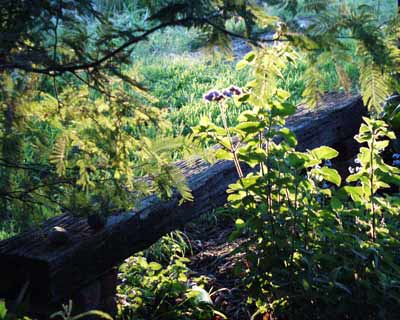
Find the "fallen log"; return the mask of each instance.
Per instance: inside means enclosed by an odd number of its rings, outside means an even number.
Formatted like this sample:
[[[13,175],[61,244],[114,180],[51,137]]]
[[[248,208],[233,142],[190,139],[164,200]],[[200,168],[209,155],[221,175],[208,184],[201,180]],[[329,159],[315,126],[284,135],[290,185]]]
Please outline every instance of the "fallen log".
[[[68,299],[75,296],[85,287],[89,287],[129,256],[148,247],[165,234],[180,227],[204,213],[225,204],[227,196],[226,191],[228,185],[236,181],[237,177],[234,165],[231,161],[219,161],[211,165],[200,159],[188,163],[181,161],[176,163],[186,176],[195,200],[179,205],[180,197],[175,195],[167,201],[163,201],[154,196],[149,196],[143,200],[137,210],[109,217],[104,228],[97,231],[91,230],[87,224],[87,220],[66,214],[46,221],[40,228],[29,231],[0,243],[0,298],[16,299],[24,285],[28,287],[31,305],[37,310],[43,308],[47,310],[49,305],[57,307]],[[320,106],[312,110],[300,106],[298,112],[287,121],[288,127],[292,129],[297,136],[299,150],[309,149],[322,145],[326,145],[343,149],[343,145],[358,132],[364,110],[360,97],[330,96]],[[64,245],[57,247],[50,245],[45,236],[56,226],[60,226],[69,232],[69,241]],[[85,307],[102,307],[90,305]],[[45,313],[49,311],[39,311]]]

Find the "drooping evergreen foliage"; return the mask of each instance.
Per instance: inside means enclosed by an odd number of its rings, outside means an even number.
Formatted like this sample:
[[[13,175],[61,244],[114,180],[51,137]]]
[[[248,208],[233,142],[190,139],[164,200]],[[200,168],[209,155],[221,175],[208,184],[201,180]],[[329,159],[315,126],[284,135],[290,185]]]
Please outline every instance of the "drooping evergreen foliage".
[[[234,15],[241,15],[250,22],[255,19],[255,6],[247,6],[243,3],[227,3],[208,1],[159,3],[152,1],[137,2],[134,7],[141,10],[140,19],[131,23],[121,23],[113,12],[101,10],[106,3],[90,1],[2,1],[0,64],[1,97],[2,103],[1,207],[2,215],[26,221],[25,212],[30,212],[29,218],[44,217],[63,211],[84,214],[99,212],[104,214],[130,208],[144,195],[155,192],[168,196],[176,187],[186,201],[192,198],[185,184],[185,179],[171,162],[176,153],[184,153],[190,143],[182,138],[170,138],[157,141],[145,137],[144,131],[151,127],[153,135],[164,136],[169,126],[162,111],[152,106],[154,99],[138,82],[129,66],[132,61],[131,51],[137,43],[146,40],[148,36],[169,26],[199,27],[208,36],[210,44],[227,43],[224,21]],[[134,179],[145,174],[152,180]]]
[[[253,80],[241,89],[208,95],[214,102],[208,113],[218,113],[216,124],[205,117],[193,131],[201,142],[221,144],[215,157],[234,161],[240,179],[228,189],[230,207],[237,216],[235,236],[245,236],[246,242],[236,250],[243,253],[243,265],[239,270],[255,313],[253,318],[280,319],[396,319],[400,304],[398,194],[400,169],[387,163],[386,152],[400,148],[392,130],[400,121],[398,104],[387,104],[388,97],[398,93],[399,45],[399,17],[394,14],[384,21],[373,6],[351,6],[342,1],[308,0],[272,0],[258,1],[234,0],[155,0],[121,1],[44,0],[24,1],[0,0],[0,216],[21,227],[64,211],[84,215],[96,212],[104,215],[133,208],[139,199],[153,192],[165,198],[177,190],[189,202],[192,198],[183,175],[173,164],[174,159],[199,151],[197,139],[177,135],[168,119],[168,107],[157,101],[140,80],[144,78],[157,90],[157,85],[137,73],[135,47],[169,27],[195,28],[214,53],[231,53],[230,40],[235,37],[247,40],[255,49],[236,65],[242,71],[248,69]],[[307,62],[302,70],[305,87],[301,94],[310,107],[315,106],[325,92],[323,67],[329,59],[340,87],[347,93],[358,89],[370,114],[355,138],[361,145],[356,161],[357,167],[345,181],[330,164],[339,152],[325,146],[304,152],[296,151],[296,137],[285,126],[286,117],[296,112],[289,93],[281,85],[299,59]],[[205,318],[220,315],[204,300],[198,301],[198,292],[205,292],[188,285],[186,259],[180,256],[161,265],[140,257],[130,259],[121,269],[121,279],[127,281],[118,289],[125,304],[120,312],[146,318],[155,314],[173,318]],[[343,62],[355,65],[359,79],[356,83]],[[266,7],[285,11],[284,17],[271,16]],[[246,177],[241,169],[244,164],[257,169]],[[240,31],[227,27],[228,22],[240,22]],[[302,14],[308,18],[305,27],[296,22]],[[163,92],[169,103],[175,99],[168,90]],[[187,104],[194,100],[191,92],[182,101]],[[167,75],[163,85],[181,86],[170,81]],[[231,119],[235,112],[246,110],[236,119]],[[267,37],[259,36],[262,32],[269,32]],[[139,293],[132,296],[132,286]],[[121,16],[127,10],[133,15]],[[296,81],[292,88],[299,90]]]
[[[271,22],[271,18],[265,14],[255,5],[245,1],[213,1],[209,0],[195,1],[169,1],[165,2],[149,1],[137,1],[134,6],[146,10],[146,18],[139,23],[125,24],[120,24],[112,14],[98,10],[102,8],[101,1],[75,1],[39,0],[34,2],[22,0],[18,1],[2,1],[2,20],[0,32],[2,36],[2,47],[0,53],[0,70],[22,70],[51,75],[56,75],[86,71],[92,80],[101,78],[101,71],[106,71],[124,78],[121,68],[121,64],[129,62],[129,54],[135,44],[145,39],[153,33],[168,26],[175,26],[196,27],[204,30],[208,35],[209,44],[227,43],[227,36],[224,24],[226,20],[234,16],[242,17],[247,23],[248,29],[258,21],[265,25]]]

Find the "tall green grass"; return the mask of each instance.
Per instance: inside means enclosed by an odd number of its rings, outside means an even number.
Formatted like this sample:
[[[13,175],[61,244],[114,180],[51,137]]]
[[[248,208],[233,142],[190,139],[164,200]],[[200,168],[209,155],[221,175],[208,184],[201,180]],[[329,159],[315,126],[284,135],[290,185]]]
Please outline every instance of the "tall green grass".
[[[243,87],[251,77],[245,68],[239,71],[235,70],[236,61],[214,60],[205,54],[199,53],[187,53],[179,55],[175,54],[163,55],[151,59],[139,61],[135,67],[136,71],[140,76],[140,80],[145,84],[151,94],[158,99],[156,105],[166,111],[172,124],[174,135],[190,133],[192,127],[198,124],[201,118],[206,116],[220,124],[221,119],[218,105],[214,103],[208,103],[203,100],[203,95],[210,89],[222,89],[232,85]],[[305,88],[303,74],[308,65],[304,59],[300,58],[297,65],[288,67],[281,80],[280,86],[291,93],[290,102],[294,104],[302,103],[302,94]],[[344,89],[339,85],[334,62],[326,61],[320,68],[324,80],[320,85],[324,92],[338,91],[344,93]],[[349,76],[352,84],[352,91],[356,92],[358,88],[358,70],[355,63],[344,63],[343,67]],[[241,112],[247,109],[246,105],[237,106],[231,104],[229,112],[229,124],[235,124],[238,116]]]
[[[202,116],[207,116],[218,122],[219,120],[219,109],[217,105],[208,103],[203,100],[203,95],[209,90],[214,88],[219,89],[223,89],[231,85],[244,86],[249,78],[247,70],[235,71],[235,62],[220,60],[213,60],[212,57],[201,53],[196,54],[170,55],[160,56],[151,60],[144,60],[137,64],[137,72],[141,75],[143,83],[149,90],[152,95],[158,99],[157,106],[164,109],[168,112],[168,117],[173,125],[174,134],[186,134],[190,132],[190,128],[197,125]],[[236,117],[246,106],[232,106],[231,113],[232,124]]]

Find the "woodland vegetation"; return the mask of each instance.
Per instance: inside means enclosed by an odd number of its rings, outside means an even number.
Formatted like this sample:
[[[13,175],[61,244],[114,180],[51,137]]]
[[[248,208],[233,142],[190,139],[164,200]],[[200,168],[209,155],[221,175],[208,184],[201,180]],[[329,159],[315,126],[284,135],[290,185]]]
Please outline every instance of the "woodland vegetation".
[[[162,238],[150,248],[127,259],[119,268],[118,319],[400,319],[400,139],[399,77],[400,61],[400,24],[397,1],[261,0],[257,1],[237,0],[117,0],[0,0],[0,240],[6,239],[65,212],[84,217],[96,215],[102,218],[133,209],[144,196],[155,193],[165,200],[177,191],[185,202],[194,199],[182,173],[173,161],[201,156],[211,162],[222,159],[235,162],[238,180],[228,188],[228,205],[204,216],[184,230],[178,230]],[[339,151],[324,145],[304,152],[296,150],[297,138],[284,124],[301,102],[314,109],[326,94],[334,92],[350,96],[361,95],[367,114],[355,139],[359,145],[346,174],[339,173],[335,165]],[[232,267],[227,276],[235,286],[228,288],[196,269],[194,255],[207,240],[207,233],[197,240],[205,225],[229,231],[223,245],[234,246]],[[0,318],[21,318],[20,310],[7,310],[5,303],[0,303]],[[70,314],[73,302],[54,318],[79,319]],[[242,174],[244,166],[255,168],[254,173]],[[93,311],[91,315],[109,318],[105,313]],[[220,149],[206,148],[219,143]]]

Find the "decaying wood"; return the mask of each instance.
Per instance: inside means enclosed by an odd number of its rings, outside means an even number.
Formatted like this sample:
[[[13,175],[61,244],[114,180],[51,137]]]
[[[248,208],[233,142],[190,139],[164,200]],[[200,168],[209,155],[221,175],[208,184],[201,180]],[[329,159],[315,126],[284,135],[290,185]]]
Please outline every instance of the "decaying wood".
[[[183,170],[194,197],[194,201],[179,205],[180,198],[177,194],[167,201],[161,201],[155,195],[145,198],[137,210],[110,217],[104,229],[94,232],[90,230],[85,219],[64,215],[49,220],[39,229],[30,231],[0,243],[0,297],[15,298],[25,283],[29,281],[32,302],[40,304],[58,303],[72,296],[77,290],[93,282],[115,266],[134,253],[144,249],[153,243],[163,235],[182,226],[202,214],[225,204],[227,196],[226,192],[227,186],[237,180],[234,164],[229,161],[220,161],[212,165],[198,159],[190,163],[177,162],[177,166]],[[288,120],[287,125],[297,134],[299,150],[309,149],[322,145],[337,146],[343,141],[354,136],[358,130],[364,108],[359,97],[335,97],[329,99],[321,106],[313,110],[302,108]],[[69,243],[60,247],[53,247],[44,236],[55,226],[61,226],[69,232]]]

